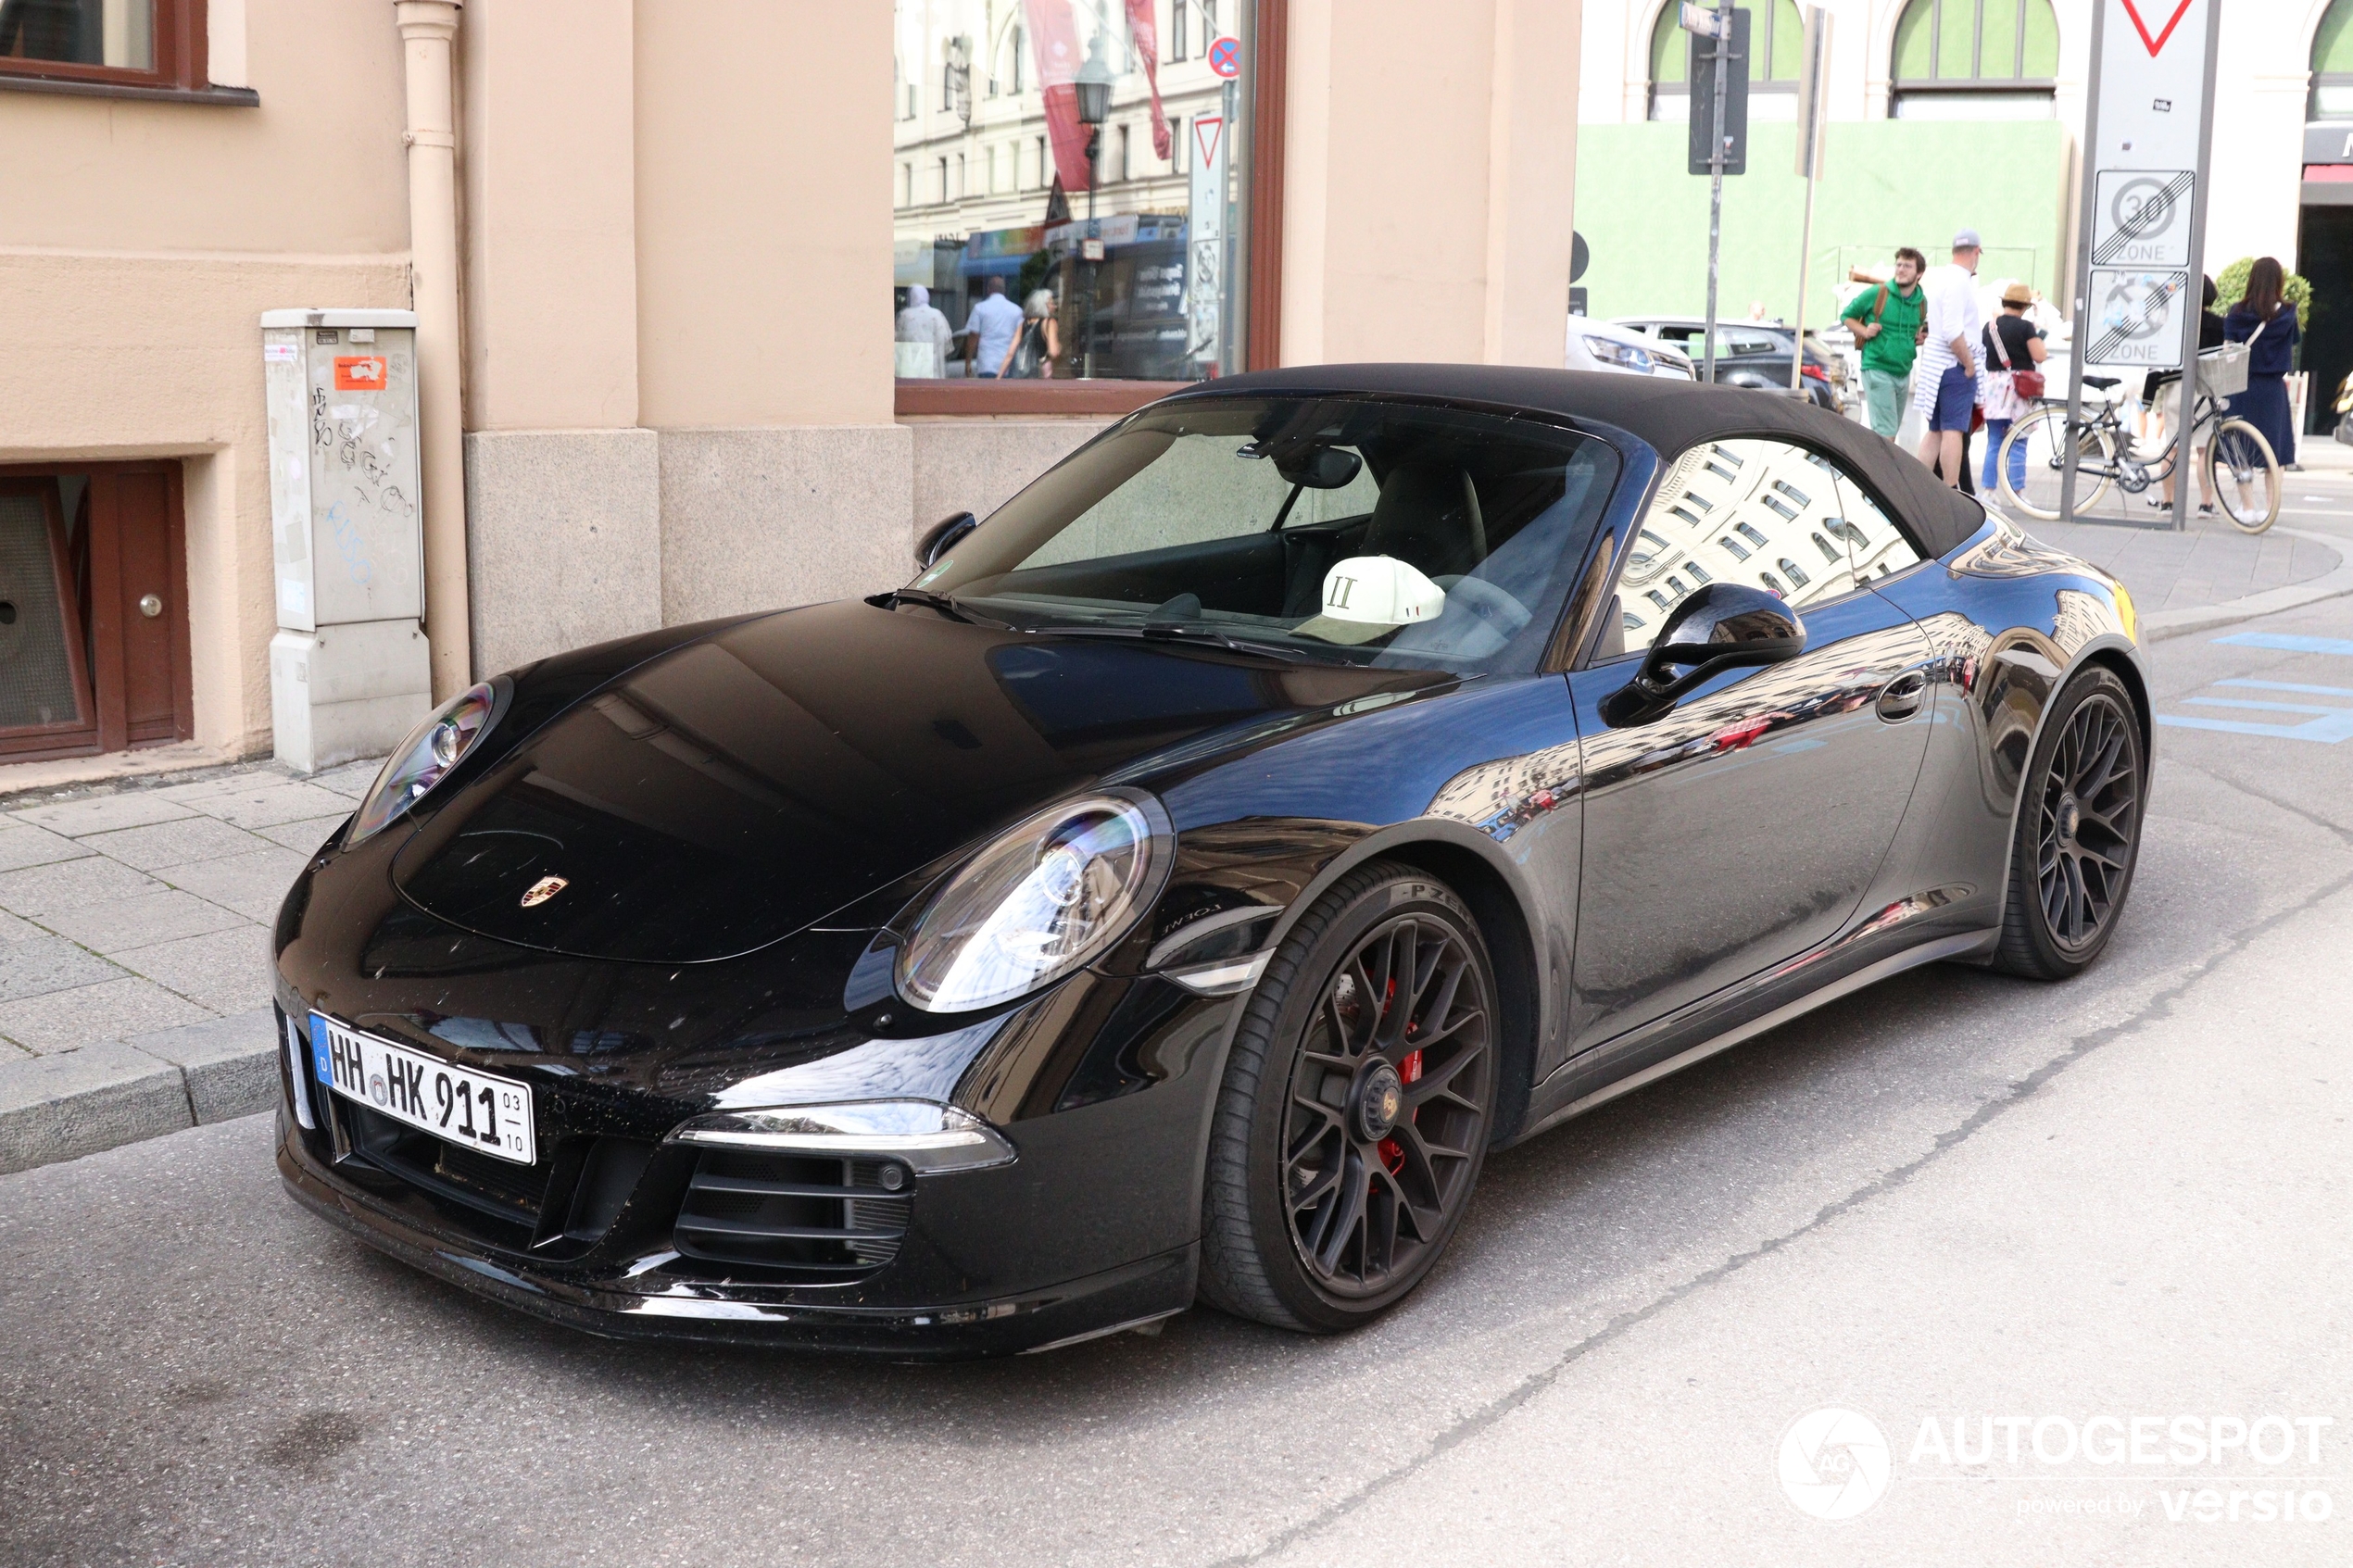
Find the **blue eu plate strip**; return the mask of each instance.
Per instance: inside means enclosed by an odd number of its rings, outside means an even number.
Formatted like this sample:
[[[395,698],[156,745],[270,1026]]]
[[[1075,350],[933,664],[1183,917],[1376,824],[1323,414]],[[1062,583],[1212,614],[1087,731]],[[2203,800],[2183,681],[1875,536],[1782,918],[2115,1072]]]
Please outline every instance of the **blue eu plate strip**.
[[[321,1085],[332,1086],[333,1082],[330,1060],[326,1020],[315,1012],[309,1018],[315,1076]]]
[[[2259,647],[2317,654],[2353,656],[2353,640],[2279,633],[2249,632],[2216,638],[2217,644]]]

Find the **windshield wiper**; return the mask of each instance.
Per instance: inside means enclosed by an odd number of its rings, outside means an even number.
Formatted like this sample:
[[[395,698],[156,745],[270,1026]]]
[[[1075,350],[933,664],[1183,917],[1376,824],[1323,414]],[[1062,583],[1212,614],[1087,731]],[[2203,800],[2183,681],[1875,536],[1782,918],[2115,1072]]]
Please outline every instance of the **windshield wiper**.
[[[1303,651],[1265,642],[1238,638],[1202,625],[1164,621],[1130,626],[1101,624],[1050,624],[1032,629],[1037,634],[1049,635],[1109,637],[1136,640],[1184,642],[1218,647],[1228,651],[1276,658],[1286,662],[1310,662],[1313,657]]]
[[[932,609],[954,621],[969,624],[981,623],[949,595],[913,587],[901,587],[871,597],[866,601],[880,608],[894,608],[900,604],[911,604]]]

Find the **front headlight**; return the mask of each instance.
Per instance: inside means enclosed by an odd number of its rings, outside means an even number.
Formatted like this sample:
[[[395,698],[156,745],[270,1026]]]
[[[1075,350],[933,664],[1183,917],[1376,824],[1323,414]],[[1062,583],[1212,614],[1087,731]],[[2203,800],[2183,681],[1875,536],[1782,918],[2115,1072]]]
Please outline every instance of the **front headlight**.
[[[387,760],[366,796],[345,842],[353,847],[380,831],[423,797],[472,749],[491,723],[497,696],[490,684],[473,685],[441,707],[408,734]]]
[[[1063,804],[1034,816],[1002,835],[947,882],[913,919],[895,965],[899,991],[912,1005],[930,1013],[956,1013],[982,1009],[1024,996],[1098,959],[1130,931],[1148,908],[1155,879],[1166,870],[1168,828],[1164,813],[1151,798],[1104,794]]]
[[[1651,373],[1654,367],[1654,358],[1643,349],[1607,339],[1586,335],[1583,340],[1589,353],[1596,359],[1643,374]]]

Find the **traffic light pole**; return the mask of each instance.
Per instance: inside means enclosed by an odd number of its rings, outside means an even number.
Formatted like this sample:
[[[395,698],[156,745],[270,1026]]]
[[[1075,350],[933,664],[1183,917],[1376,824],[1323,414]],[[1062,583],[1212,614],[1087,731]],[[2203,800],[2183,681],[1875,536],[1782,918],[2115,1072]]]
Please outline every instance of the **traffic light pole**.
[[[1726,112],[1732,9],[1729,3],[1718,6],[1713,30],[1714,51],[1710,217],[1706,294],[1704,379],[1712,385],[1716,379],[1721,214],[1726,157]]]

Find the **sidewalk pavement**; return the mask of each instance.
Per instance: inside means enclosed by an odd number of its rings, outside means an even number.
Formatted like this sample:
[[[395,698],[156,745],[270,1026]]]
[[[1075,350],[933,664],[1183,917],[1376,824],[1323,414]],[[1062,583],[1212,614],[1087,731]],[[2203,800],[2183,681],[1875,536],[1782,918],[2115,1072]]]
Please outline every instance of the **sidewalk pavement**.
[[[213,769],[193,781],[139,780],[59,798],[0,800],[0,1173],[62,1160],[181,1128],[268,1109],[278,1096],[277,1046],[271,1005],[269,935],[280,899],[308,857],[358,804],[378,765],[365,760],[304,781],[271,761]]]
[[[2187,531],[2172,533],[2169,521],[2129,497],[2129,508],[2110,495],[2092,521],[2064,523],[2019,519],[2031,535],[2097,564],[2121,579],[2133,595],[2148,639],[2161,640],[2353,592],[2353,449],[2322,437],[2306,437],[2298,453],[2304,468],[2285,473],[2280,521],[2266,533],[2248,537],[2218,517],[2201,518],[2193,511]]]

